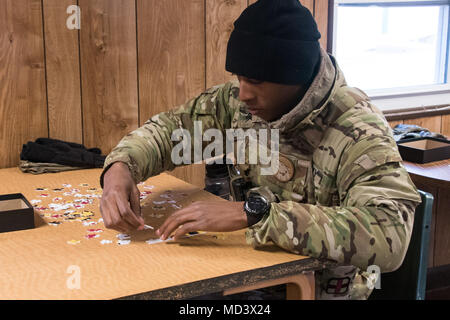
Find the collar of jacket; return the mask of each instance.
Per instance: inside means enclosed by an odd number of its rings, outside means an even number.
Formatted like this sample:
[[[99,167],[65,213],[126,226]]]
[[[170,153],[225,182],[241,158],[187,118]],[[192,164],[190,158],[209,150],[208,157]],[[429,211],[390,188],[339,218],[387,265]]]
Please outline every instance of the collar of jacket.
[[[318,73],[317,74],[303,98],[291,111],[284,115],[279,119],[270,123],[270,127],[277,129],[284,133],[302,128],[309,125],[312,125],[315,119],[323,110],[336,91],[338,86],[336,84],[340,71],[337,67],[334,58],[327,53],[324,49],[321,49],[321,61]]]
[[[330,101],[336,97],[336,93],[339,88],[346,86],[346,81],[333,56],[329,55],[324,49],[321,49],[321,63],[318,73],[301,101],[289,112],[281,117],[280,119],[270,123],[271,129],[279,129],[280,135],[291,141],[295,145],[302,151],[306,153],[312,153],[319,145],[325,129],[347,110],[332,108]]]
[[[339,89],[347,85],[343,74],[333,56],[329,55],[325,50],[321,48],[321,62],[318,73],[301,101],[289,112],[277,120],[269,123],[265,121],[257,116],[253,116],[247,112],[246,105],[242,103],[240,111],[239,127],[243,128],[268,127],[279,130],[281,138],[286,142],[294,144],[297,148],[306,154],[312,153],[319,145],[326,128],[345,112],[348,107],[342,109],[334,106],[332,100],[338,98],[339,94],[336,94]]]

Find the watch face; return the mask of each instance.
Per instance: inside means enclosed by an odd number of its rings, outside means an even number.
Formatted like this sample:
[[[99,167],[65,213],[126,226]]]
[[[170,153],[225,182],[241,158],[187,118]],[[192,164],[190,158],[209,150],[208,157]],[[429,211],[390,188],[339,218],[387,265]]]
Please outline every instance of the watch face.
[[[257,213],[261,213],[265,211],[268,205],[267,201],[262,197],[260,196],[250,196],[248,200],[248,206],[251,211],[256,214]]]

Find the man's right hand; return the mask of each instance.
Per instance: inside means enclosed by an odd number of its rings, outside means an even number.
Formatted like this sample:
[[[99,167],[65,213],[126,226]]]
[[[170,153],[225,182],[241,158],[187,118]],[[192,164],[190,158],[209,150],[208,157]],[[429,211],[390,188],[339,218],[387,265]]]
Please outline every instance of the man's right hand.
[[[108,170],[105,174],[103,180],[104,184],[103,193],[100,205],[100,209],[104,222],[106,228],[113,229],[123,233],[127,233],[132,230],[144,230],[144,221],[141,215],[140,202],[140,192],[135,184],[128,166],[122,162],[115,162]]]

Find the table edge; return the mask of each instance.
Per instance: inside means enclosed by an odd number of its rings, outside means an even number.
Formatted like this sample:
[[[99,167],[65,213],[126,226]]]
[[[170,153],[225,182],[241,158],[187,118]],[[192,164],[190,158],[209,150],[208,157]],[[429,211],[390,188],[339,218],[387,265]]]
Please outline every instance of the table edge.
[[[450,188],[450,182],[449,180],[441,179],[433,178],[435,177],[424,176],[420,174],[411,172],[408,172],[409,175],[416,180],[421,183],[432,187],[442,188]]]
[[[214,293],[222,292],[227,289],[254,284],[261,281],[275,279],[287,276],[298,274],[304,271],[311,271],[323,269],[336,264],[330,261],[320,261],[314,258],[309,257],[293,261],[270,266],[231,274],[202,280],[174,286],[138,294],[118,298],[118,300],[168,300],[187,299]]]

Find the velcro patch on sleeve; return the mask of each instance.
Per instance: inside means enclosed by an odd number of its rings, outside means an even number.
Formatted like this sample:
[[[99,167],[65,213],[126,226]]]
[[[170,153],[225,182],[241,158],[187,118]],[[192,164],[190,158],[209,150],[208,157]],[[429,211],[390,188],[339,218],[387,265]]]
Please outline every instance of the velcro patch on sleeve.
[[[376,167],[377,165],[377,163],[373,160],[366,154],[364,154],[356,160],[355,161],[354,163],[360,166],[366,170],[370,170]]]

